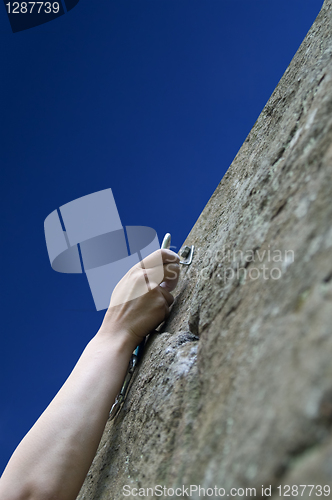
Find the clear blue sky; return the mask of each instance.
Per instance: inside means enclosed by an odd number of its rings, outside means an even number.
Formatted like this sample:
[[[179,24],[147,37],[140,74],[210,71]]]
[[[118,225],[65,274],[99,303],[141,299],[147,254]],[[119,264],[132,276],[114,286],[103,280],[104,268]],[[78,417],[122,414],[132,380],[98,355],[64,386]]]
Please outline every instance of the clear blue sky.
[[[96,313],[85,275],[66,275],[55,272],[50,268],[42,224],[47,215],[62,204],[96,191],[112,187],[123,225],[143,225],[155,228],[161,240],[165,232],[172,232],[174,246],[179,249],[246,137],[321,8],[322,0],[100,0],[80,0],[77,6],[62,17],[39,27],[12,34],[4,6],[0,12],[1,80],[1,261],[1,345],[0,472],[21,439],[50,401],[68,375],[85,345],[98,329],[104,313]]]

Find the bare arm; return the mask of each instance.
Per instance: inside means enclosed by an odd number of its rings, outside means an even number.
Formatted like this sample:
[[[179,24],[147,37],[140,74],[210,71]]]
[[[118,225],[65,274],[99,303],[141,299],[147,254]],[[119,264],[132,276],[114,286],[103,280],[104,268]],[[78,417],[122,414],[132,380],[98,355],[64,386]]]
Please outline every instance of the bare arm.
[[[0,498],[6,500],[74,500],[77,496],[94,457],[106,423],[110,409],[123,381],[131,354],[142,338],[165,319],[173,299],[169,291],[175,287],[178,275],[178,256],[169,250],[161,250],[164,267],[164,286],[156,286],[147,293],[133,300],[122,300],[128,291],[128,298],[137,284],[147,275],[153,278],[153,270],[149,275],[149,266],[153,269],[153,254],[144,260],[145,270],[136,265],[121,281],[111,297],[117,305],[108,309],[101,328],[88,344],[66,382],[38,420],[16,449],[0,480]]]

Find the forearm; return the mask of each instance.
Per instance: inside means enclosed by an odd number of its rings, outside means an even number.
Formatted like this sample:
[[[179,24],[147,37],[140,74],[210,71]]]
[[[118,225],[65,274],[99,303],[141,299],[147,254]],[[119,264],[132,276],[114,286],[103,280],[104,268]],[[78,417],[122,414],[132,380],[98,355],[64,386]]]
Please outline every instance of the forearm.
[[[87,346],[71,374],[59,392],[20,444],[11,459],[0,481],[0,491],[5,499],[6,485],[12,493],[14,484],[18,485],[17,498],[36,500],[54,498],[61,500],[75,499],[93,459],[106,423],[110,408],[121,386],[128,364],[133,346],[123,341],[124,336],[118,335],[114,331],[114,335],[97,334]]]
[[[0,498],[7,500],[75,500],[93,459],[105,426],[111,406],[122,384],[132,351],[143,338],[163,321],[168,314],[173,298],[170,292],[175,287],[179,273],[179,257],[169,250],[163,249],[152,254],[144,259],[144,265],[140,263],[136,265],[123,277],[113,292],[110,305],[98,334],[89,343],[68,379],[51,403],[16,449],[0,481]],[[145,290],[148,276],[151,291],[142,293],[142,282]],[[160,279],[159,265],[163,266],[163,281],[159,287]]]

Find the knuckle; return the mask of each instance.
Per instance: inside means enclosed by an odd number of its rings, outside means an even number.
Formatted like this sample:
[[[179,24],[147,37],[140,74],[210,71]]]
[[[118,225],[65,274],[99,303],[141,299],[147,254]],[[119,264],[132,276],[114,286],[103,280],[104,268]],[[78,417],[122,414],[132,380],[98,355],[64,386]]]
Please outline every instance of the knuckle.
[[[162,306],[163,308],[166,302],[162,294],[160,293],[157,298],[156,300],[156,304],[161,308]]]
[[[152,295],[151,299],[152,298],[156,307],[159,308],[164,307],[166,301],[161,291],[157,287],[150,291]]]

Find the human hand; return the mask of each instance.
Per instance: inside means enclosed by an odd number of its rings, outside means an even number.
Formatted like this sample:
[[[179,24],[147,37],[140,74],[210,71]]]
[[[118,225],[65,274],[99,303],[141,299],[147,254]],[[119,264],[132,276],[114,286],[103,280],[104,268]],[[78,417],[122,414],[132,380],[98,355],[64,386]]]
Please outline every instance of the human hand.
[[[109,307],[100,330],[101,334],[122,335],[133,350],[143,338],[165,320],[169,313],[169,308],[174,299],[170,292],[176,287],[179,275],[179,256],[171,250],[161,249],[151,254],[130,269],[114,289]]]
[[[114,290],[109,308],[99,331],[90,341],[68,379],[50,404],[17,448],[0,480],[0,498],[13,499],[32,498],[36,499],[55,498],[66,500],[76,499],[97,450],[109,413],[110,408],[122,385],[132,351],[140,341],[166,318],[173,298],[170,292],[175,288],[179,274],[179,258],[173,251],[162,249],[152,254],[131,269],[122,279]],[[150,288],[148,292],[147,280]]]

